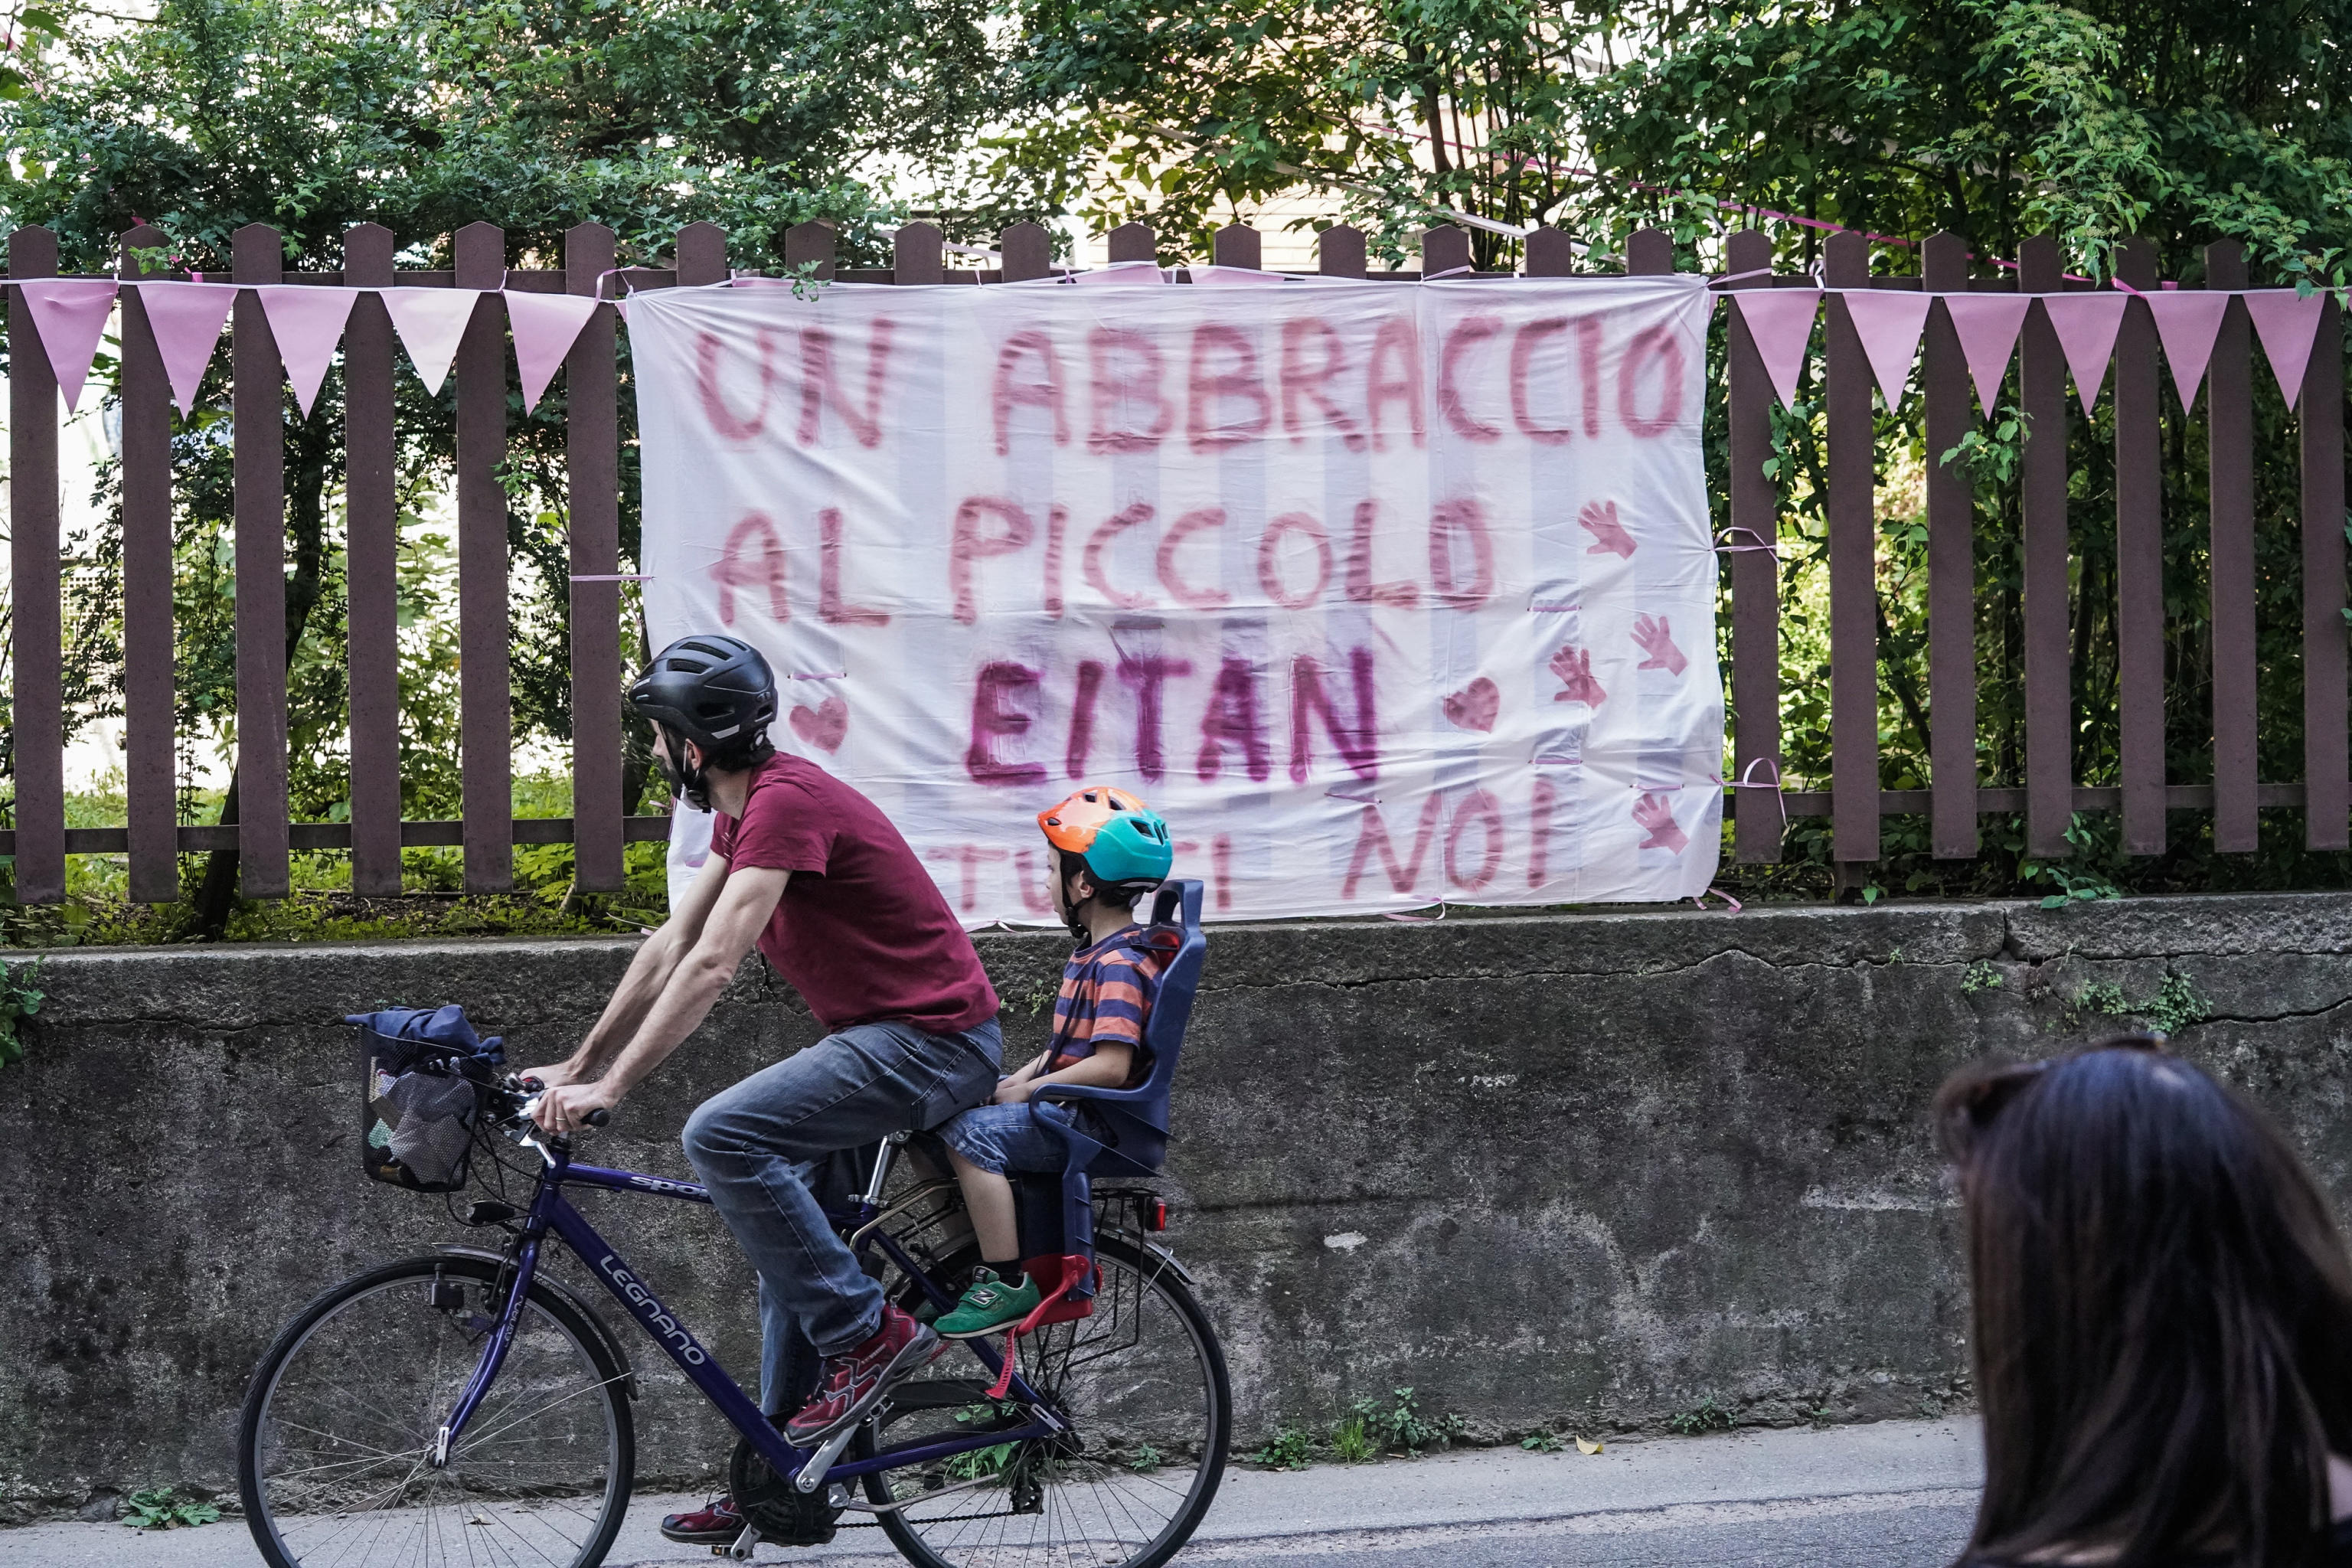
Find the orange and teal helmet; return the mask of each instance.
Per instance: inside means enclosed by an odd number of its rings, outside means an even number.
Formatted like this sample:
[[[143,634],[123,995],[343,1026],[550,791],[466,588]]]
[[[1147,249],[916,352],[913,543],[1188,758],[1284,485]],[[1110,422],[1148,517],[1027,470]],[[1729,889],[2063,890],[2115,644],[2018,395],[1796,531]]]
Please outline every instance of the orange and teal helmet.
[[[1109,786],[1088,786],[1037,816],[1040,827],[1055,848],[1082,859],[1092,880],[1105,890],[1131,893],[1149,889],[1164,882],[1172,866],[1173,848],[1167,823],[1138,797]]]

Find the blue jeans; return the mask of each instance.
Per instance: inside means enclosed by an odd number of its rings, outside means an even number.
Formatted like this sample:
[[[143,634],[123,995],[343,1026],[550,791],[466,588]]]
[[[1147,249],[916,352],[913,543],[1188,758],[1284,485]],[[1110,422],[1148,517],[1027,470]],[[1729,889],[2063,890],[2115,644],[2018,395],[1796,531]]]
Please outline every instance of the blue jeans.
[[[895,1020],[863,1024],[835,1034],[710,1098],[689,1117],[682,1138],[687,1157],[759,1276],[762,1333],[762,1409],[774,1415],[797,1407],[813,1386],[819,1356],[850,1351],[879,1329],[885,1296],[825,1217],[825,1201],[842,1202],[859,1180],[857,1152],[896,1131],[930,1129],[993,1094],[1001,1068],[1002,1037],[994,1019],[958,1035],[935,1035]]]
[[[1067,1163],[1068,1146],[1055,1128],[1071,1125],[1071,1111],[1064,1106],[1048,1102],[1034,1102],[1014,1105],[985,1104],[962,1112],[937,1130],[940,1139],[980,1171],[999,1174],[1013,1172],[1037,1173],[1060,1173]]]

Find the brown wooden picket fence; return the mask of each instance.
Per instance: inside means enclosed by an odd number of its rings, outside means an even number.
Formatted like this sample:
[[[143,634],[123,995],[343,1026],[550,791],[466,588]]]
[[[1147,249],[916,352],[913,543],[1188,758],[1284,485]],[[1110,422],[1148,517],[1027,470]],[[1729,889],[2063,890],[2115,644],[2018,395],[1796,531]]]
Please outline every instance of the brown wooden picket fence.
[[[257,295],[236,297],[232,342],[238,813],[231,825],[176,821],[169,384],[135,289],[122,292],[121,384],[127,824],[100,829],[64,826],[58,390],[28,310],[9,292],[16,786],[12,830],[0,830],[20,902],[61,900],[68,853],[127,854],[131,898],[157,903],[180,897],[178,855],[235,847],[246,897],[284,896],[293,850],[348,849],[355,893],[398,893],[403,847],[461,846],[468,891],[508,890],[515,843],[573,843],[581,891],[619,890],[626,842],[666,837],[667,818],[624,814],[615,312],[601,305],[566,358],[573,816],[518,820],[511,814],[508,501],[498,478],[507,442],[506,321],[496,292],[480,296],[455,360],[463,816],[458,821],[402,821],[399,775],[393,325],[380,299],[362,294],[345,331],[350,814],[345,824],[288,820],[281,363]],[[1788,816],[1830,816],[1838,861],[1875,861],[1883,813],[1927,813],[1938,858],[1976,855],[1979,813],[2024,813],[2032,854],[2063,856],[2073,812],[2120,808],[2127,850],[2161,850],[2168,808],[2210,807],[2218,850],[2252,851],[2259,806],[2305,807],[2311,848],[2347,847],[2352,800],[2347,767],[2341,321],[2327,303],[2301,395],[2306,784],[2256,780],[2252,358],[2245,308],[2233,300],[2210,364],[2215,775],[2209,784],[2165,779],[2158,340],[2147,306],[2132,300],[2115,352],[2122,784],[2082,788],[2071,778],[2065,360],[2038,307],[2022,333],[2026,786],[1996,790],[1977,784],[1972,496],[1966,476],[1931,463],[1927,480],[1932,789],[1879,789],[1872,372],[1843,303],[1824,296],[1833,787],[1769,799],[1780,765],[1780,571],[1763,549],[1731,553],[1730,692],[1736,724],[1735,858],[1779,860]],[[257,224],[234,236],[233,282],[513,289],[611,296],[615,237],[593,223],[566,232],[561,269],[508,269],[503,230],[476,223],[453,237],[453,271],[395,270],[395,237],[374,224],[349,231],[341,272],[286,273],[278,232]],[[1743,320],[1729,311],[1730,515],[1735,537],[1775,541],[1781,500],[1768,473],[1773,393]],[[1924,244],[1925,277],[1870,276],[1868,242],[1850,233],[1827,241],[1823,283],[1843,287],[2049,292],[2067,287],[2054,241],[2029,242],[2011,277],[1972,279],[1965,242],[1947,234]],[[982,284],[1044,278],[1053,270],[1048,231],[1026,223],[1004,232],[995,271],[948,271],[939,230],[918,222],[898,231],[891,270],[838,272],[843,281]],[[1968,371],[1948,316],[1931,310],[1920,371],[1930,453],[1948,450],[1974,425]],[[1368,273],[1363,235],[1335,226],[1318,243],[1323,275],[1396,279],[1472,274],[1469,234],[1450,226],[1423,235],[1421,271]],[[730,275],[724,234],[699,223],[679,232],[672,268],[623,270],[634,289],[719,283]],[[11,279],[56,276],[56,237],[33,226],[8,238]],[[784,260],[834,278],[834,230],[815,222],[788,231]],[[1568,236],[1547,228],[1525,242],[1529,275],[1570,277],[1576,257]],[[1214,237],[1215,264],[1257,268],[1261,237],[1238,225]],[[1626,247],[1629,271],[1670,272],[1669,237],[1644,229]],[[143,226],[123,235],[123,279],[172,277],[136,270],[168,237]],[[1770,241],[1752,231],[1731,237],[1729,274],[1769,268]],[[1153,259],[1152,231],[1132,223],[1108,236],[1111,261]],[[2207,252],[2212,286],[2243,286],[2242,251],[2222,243]],[[2155,289],[2153,248],[2132,244],[2119,268],[2127,283]],[[1728,288],[1811,285],[1813,278],[1735,277]]]

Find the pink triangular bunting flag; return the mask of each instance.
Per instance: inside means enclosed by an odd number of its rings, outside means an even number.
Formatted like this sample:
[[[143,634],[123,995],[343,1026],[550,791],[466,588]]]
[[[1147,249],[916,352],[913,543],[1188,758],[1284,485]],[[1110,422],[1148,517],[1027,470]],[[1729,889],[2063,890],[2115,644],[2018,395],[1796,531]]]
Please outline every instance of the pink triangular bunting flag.
[[[2092,412],[2103,383],[2127,301],[2124,295],[2111,291],[2042,295],[2043,306],[2072,372],[2085,416]]]
[[[118,286],[114,279],[28,279],[16,285],[29,309],[54,375],[70,411],[76,406],[111,310]]]
[[[383,302],[416,372],[430,395],[438,395],[480,294],[478,290],[427,288],[395,288],[380,290]]]
[[[2231,297],[2227,290],[2168,290],[2143,294],[2151,310],[2185,411],[2192,408]]]
[[[2020,331],[2032,302],[2032,296],[1995,293],[1951,293],[1943,296],[1985,416],[1990,417],[1997,407],[2000,389]]]
[[[308,417],[334,354],[358,291],[351,288],[294,285],[262,286],[256,289],[301,413]]]
[[[1895,410],[1901,402],[1932,299],[1921,292],[1871,289],[1848,289],[1843,297],[1889,412]]]
[[[535,406],[583,329],[597,309],[595,300],[584,296],[508,291],[504,295],[511,329],[526,416]]]
[[[1817,289],[1737,289],[1733,294],[1772,386],[1785,406],[1792,406],[1822,292]]]
[[[184,417],[192,416],[194,404],[237,290],[234,286],[163,281],[140,283],[136,287],[177,405]]]
[[[2292,290],[2253,290],[2242,295],[2250,316],[2279,382],[2287,407],[2294,407],[2314,345],[2318,321],[2326,296],[2318,293],[2299,297]]]

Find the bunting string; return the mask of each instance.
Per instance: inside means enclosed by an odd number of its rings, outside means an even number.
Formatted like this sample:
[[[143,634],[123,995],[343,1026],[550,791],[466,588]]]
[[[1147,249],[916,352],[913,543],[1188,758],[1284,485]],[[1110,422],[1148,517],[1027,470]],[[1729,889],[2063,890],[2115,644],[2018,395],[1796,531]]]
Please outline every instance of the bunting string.
[[[2294,288],[2141,290],[2116,279],[2112,290],[1991,293],[1834,286],[1809,279],[1802,287],[1728,289],[1780,402],[1791,407],[1821,303],[1830,294],[1842,297],[1887,408],[1900,407],[1933,303],[1940,299],[1956,332],[1980,408],[1990,417],[2025,319],[2039,300],[2059,340],[2086,416],[2095,405],[2129,300],[2148,308],[2183,406],[2193,406],[2231,299],[2242,299],[2290,409],[2298,397],[2328,291],[2305,293]],[[299,407],[310,414],[359,295],[379,296],[419,378],[436,395],[446,382],[459,342],[485,295],[503,299],[527,412],[535,407],[601,301],[594,297],[512,289],[291,285],[51,277],[13,280],[69,409],[75,410],[119,294],[128,289],[141,299],[180,412],[188,416],[238,289],[249,287],[257,298]],[[1160,269],[1148,263],[1101,268],[1071,281],[1164,282]],[[1194,283],[1280,281],[1279,275],[1193,268]],[[1717,286],[1763,276],[1742,272],[1713,279]]]

